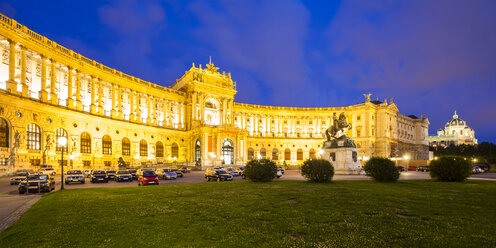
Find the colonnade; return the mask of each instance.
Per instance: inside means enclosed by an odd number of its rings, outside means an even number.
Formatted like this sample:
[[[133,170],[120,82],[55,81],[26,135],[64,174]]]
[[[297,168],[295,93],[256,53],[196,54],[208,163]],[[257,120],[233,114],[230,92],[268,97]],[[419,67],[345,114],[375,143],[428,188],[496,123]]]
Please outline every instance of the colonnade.
[[[8,79],[5,85],[5,89],[12,94],[17,94],[27,97],[36,99],[49,104],[63,106],[74,110],[88,112],[95,115],[105,116],[117,119],[150,125],[181,129],[185,128],[185,120],[184,116],[185,108],[184,100],[167,99],[167,94],[152,94],[153,90],[149,90],[145,87],[142,92],[137,90],[135,86],[129,87],[124,86],[135,83],[116,78],[114,82],[106,81],[96,73],[80,68],[75,68],[60,63],[54,58],[29,50],[24,46],[12,40],[7,40],[9,49],[2,54],[8,53]],[[3,41],[2,48],[4,48],[7,42]]]
[[[236,126],[237,127],[243,130],[247,130],[251,136],[282,137],[309,138],[320,138],[324,137],[324,132],[330,124],[331,116],[327,117],[303,116],[270,115],[255,114],[243,112],[235,112]]]

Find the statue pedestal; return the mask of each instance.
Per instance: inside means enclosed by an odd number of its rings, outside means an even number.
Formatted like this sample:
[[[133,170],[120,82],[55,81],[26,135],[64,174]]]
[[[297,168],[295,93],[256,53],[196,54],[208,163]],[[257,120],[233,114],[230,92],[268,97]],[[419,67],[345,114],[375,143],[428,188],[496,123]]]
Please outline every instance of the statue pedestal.
[[[359,174],[362,168],[361,164],[358,160],[358,150],[355,145],[353,140],[344,135],[340,137],[330,141],[325,141],[323,145],[321,158],[327,160],[331,162],[334,168],[336,174]]]
[[[340,148],[323,148],[323,153],[320,158],[330,161],[334,168],[335,174],[359,174],[362,168],[361,164],[358,160],[358,149],[351,147],[344,147]]]

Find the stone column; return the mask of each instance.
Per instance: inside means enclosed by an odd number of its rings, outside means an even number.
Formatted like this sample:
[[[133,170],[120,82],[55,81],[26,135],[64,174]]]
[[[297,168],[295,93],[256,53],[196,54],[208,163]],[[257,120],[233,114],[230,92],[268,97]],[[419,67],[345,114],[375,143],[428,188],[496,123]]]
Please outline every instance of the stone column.
[[[136,93],[137,100],[136,117],[136,121],[139,123],[143,122],[141,120],[141,93],[137,92]]]
[[[51,103],[55,105],[58,104],[58,97],[56,93],[55,94],[56,88],[56,61],[53,59],[51,59],[51,84],[50,91],[51,99]]]
[[[183,126],[183,103],[178,103],[178,128],[182,128]]]
[[[153,122],[157,127],[158,125],[158,109],[159,99],[158,97],[154,97],[153,102],[153,106],[154,110],[153,115]]]
[[[118,89],[117,104],[118,104],[117,108],[117,112],[118,118],[122,120],[123,119],[122,104],[123,104],[122,101],[122,88],[120,85]]]
[[[117,118],[117,111],[115,109],[116,103],[115,99],[116,101],[116,97],[115,90],[116,92],[115,85],[116,84],[112,83],[111,90],[112,90],[111,94],[112,100],[111,99],[112,104],[111,111],[111,117],[113,118]]]
[[[204,104],[205,98],[204,93],[201,93],[200,98],[200,119],[201,123],[204,123]]]
[[[173,104],[172,105],[171,101],[168,101],[169,116],[168,117],[169,125],[170,127],[174,127],[173,122],[172,112],[172,108]]]
[[[17,94],[17,83],[15,80],[15,57],[16,53],[15,50],[16,42],[12,41],[13,40],[8,40],[9,44],[9,78],[7,82],[7,90],[14,94]]]
[[[43,55],[41,55],[41,89],[39,93],[39,98],[44,102],[48,102],[48,93],[46,90],[46,57]]]
[[[69,66],[67,67],[68,71],[68,90],[67,99],[66,103],[68,107],[72,109],[74,108],[73,91],[73,79],[72,68]]]
[[[98,103],[98,113],[102,115],[106,114],[104,113],[103,98],[103,83],[101,79],[98,79],[99,86]]]
[[[166,112],[164,117],[164,121],[166,121],[166,126],[171,126],[171,121],[170,123],[171,117],[170,118],[171,114],[171,108],[170,101],[168,100],[166,100]]]
[[[152,103],[151,105],[152,97],[150,95],[146,95],[148,96],[145,98],[147,102],[147,118],[146,122],[148,125],[152,124]]]
[[[193,92],[192,97],[192,120],[196,120],[197,104],[197,92]]]
[[[132,123],[133,122],[135,121],[134,106],[135,96],[134,98],[134,93],[131,89],[129,92],[130,104],[130,112],[129,119]]]
[[[96,108],[96,104],[95,106],[96,101],[95,97],[96,91],[95,82],[95,78],[92,76],[90,76],[91,84],[91,98],[90,113],[95,114],[97,113]]]
[[[266,119],[266,135],[269,136],[270,134],[271,124],[271,120],[270,116],[267,116]]]
[[[27,97],[29,97],[29,88],[26,82],[26,67],[27,63],[26,52],[26,47],[22,46],[21,47],[21,77],[20,82],[22,86],[22,96]]]
[[[76,70],[76,109],[80,111],[82,110],[81,93],[81,79],[80,70]]]

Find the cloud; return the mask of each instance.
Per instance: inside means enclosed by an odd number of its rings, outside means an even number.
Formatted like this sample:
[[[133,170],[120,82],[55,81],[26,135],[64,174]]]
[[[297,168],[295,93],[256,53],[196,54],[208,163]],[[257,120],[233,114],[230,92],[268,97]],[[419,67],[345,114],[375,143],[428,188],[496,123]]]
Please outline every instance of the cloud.
[[[221,56],[221,60],[233,67],[251,74],[251,78],[261,81],[266,85],[271,93],[265,97],[272,97],[275,103],[288,102],[281,96],[291,88],[300,87],[307,81],[306,64],[304,60],[305,50],[305,39],[307,38],[310,15],[306,8],[299,1],[288,1],[257,1],[253,2],[237,1],[221,1],[217,4],[208,4],[204,1],[193,2],[189,7],[190,11],[196,16],[199,22],[199,26],[194,32],[195,37],[213,47]],[[239,98],[249,100],[243,96],[244,92],[238,92]],[[239,84],[254,83],[240,81]]]
[[[110,28],[110,32],[114,33],[113,39],[107,44],[108,48],[108,52],[113,59],[113,63],[121,70],[127,73],[155,83],[160,83],[155,81],[158,78],[157,73],[161,68],[152,61],[155,54],[155,43],[159,38],[167,23],[165,9],[161,6],[159,2],[145,2],[134,0],[126,0],[122,1],[114,1],[99,8],[98,11],[100,22]]]
[[[496,88],[496,32],[495,1],[351,1],[345,1],[330,24],[327,32],[328,46],[325,52],[328,58],[325,76],[336,84],[346,84],[350,90],[371,91],[376,94],[394,97],[402,113],[415,114],[427,113],[431,121],[431,132],[443,126],[455,109],[465,113],[465,118],[476,129],[489,122],[494,124],[496,120],[487,113],[496,109],[496,104],[492,95]]]

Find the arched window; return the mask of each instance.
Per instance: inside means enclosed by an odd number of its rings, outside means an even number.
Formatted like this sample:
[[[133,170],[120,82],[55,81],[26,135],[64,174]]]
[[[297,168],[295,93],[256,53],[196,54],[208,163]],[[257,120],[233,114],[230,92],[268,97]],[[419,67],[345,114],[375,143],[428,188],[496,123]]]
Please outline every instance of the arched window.
[[[1,118],[0,119],[0,147],[9,147],[9,127],[8,123],[5,119]]]
[[[130,141],[126,136],[124,139],[123,137],[122,144],[122,155],[125,156],[130,156],[131,152],[130,151],[131,146]]]
[[[289,148],[286,148],[284,152],[284,160],[287,160],[285,161],[291,160],[291,152]]]
[[[275,147],[272,152],[272,160],[277,161],[278,159],[278,151]]]
[[[143,140],[140,141],[140,156],[148,156],[148,146],[147,141],[143,139]]]
[[[261,148],[260,151],[261,158],[264,159],[266,158],[266,149],[265,148]]]
[[[36,150],[41,150],[41,139],[42,135],[40,127],[37,125],[32,123],[28,125],[27,130],[27,135],[26,140],[27,138],[27,149]]]
[[[234,152],[233,143],[230,139],[226,139],[223,141],[222,148],[222,153],[223,159],[225,164],[233,164],[234,160]]]
[[[177,144],[178,143],[173,143],[171,146],[171,155],[173,160],[177,160],[179,153],[179,148]]]
[[[81,143],[80,141],[81,149],[81,153],[91,153],[91,137],[89,133],[87,132],[83,132],[81,135]]]
[[[197,161],[201,159],[201,144],[199,139],[197,139],[195,145],[195,161]]]
[[[112,140],[110,136],[108,135],[104,135],[102,139],[103,153],[105,155],[111,155],[112,153]]]
[[[247,157],[248,155],[248,160],[253,160],[254,158],[254,152],[253,148],[249,148],[248,150]]]
[[[303,161],[303,150],[302,149],[298,149],[297,152],[297,160],[301,161],[302,159]]]
[[[162,142],[160,141],[159,140],[156,144],[156,157],[163,157],[164,155],[164,147]]]
[[[309,158],[312,159],[316,159],[315,152],[316,151],[312,148],[311,150],[310,148],[309,154]]]
[[[68,135],[66,131],[64,129],[60,128],[56,130],[56,137],[55,141],[56,145],[56,150],[57,152],[61,152],[63,148],[64,148],[64,152],[67,152],[68,150],[68,144],[69,142],[67,142],[65,147],[63,147],[60,145],[58,141],[60,137],[65,137],[67,141],[68,141]]]

